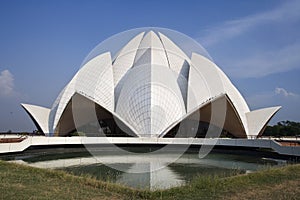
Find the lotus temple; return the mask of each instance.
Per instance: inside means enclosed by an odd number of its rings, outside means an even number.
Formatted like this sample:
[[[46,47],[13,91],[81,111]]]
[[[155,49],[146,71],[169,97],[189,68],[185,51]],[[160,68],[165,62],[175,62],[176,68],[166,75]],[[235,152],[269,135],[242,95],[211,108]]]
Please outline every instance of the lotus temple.
[[[261,136],[267,124],[281,107],[270,107],[251,111],[242,95],[226,75],[214,62],[202,47],[196,47],[190,39],[185,41],[175,37],[176,34],[153,29],[148,29],[128,34],[124,37],[113,38],[106,44],[100,44],[100,50],[96,48],[88,57],[74,76],[61,92],[51,108],[28,104],[22,104],[22,106],[32,119],[38,130],[48,136],[69,136],[80,134],[84,136],[103,137],[168,138],[202,138],[211,132],[215,131],[232,138],[256,138]]]

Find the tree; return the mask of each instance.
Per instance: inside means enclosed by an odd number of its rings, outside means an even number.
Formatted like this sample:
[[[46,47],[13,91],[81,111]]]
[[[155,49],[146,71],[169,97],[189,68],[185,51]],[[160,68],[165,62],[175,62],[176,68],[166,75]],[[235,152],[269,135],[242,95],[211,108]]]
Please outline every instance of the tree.
[[[276,137],[283,136],[295,136],[300,135],[300,124],[299,122],[295,122],[287,120],[288,121],[282,121],[277,123],[276,125],[272,126],[267,126],[263,134],[265,136],[272,136]]]

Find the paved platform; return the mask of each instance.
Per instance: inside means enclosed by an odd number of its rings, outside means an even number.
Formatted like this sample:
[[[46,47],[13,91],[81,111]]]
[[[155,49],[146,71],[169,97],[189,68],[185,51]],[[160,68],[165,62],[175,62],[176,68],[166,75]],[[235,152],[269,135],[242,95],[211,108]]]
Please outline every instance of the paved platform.
[[[113,144],[120,144],[124,145],[129,144],[133,145],[134,144],[162,145],[172,144],[175,145],[191,145],[200,146],[205,145],[212,146],[216,145],[217,146],[243,147],[256,148],[264,148],[271,149],[281,155],[300,156],[300,146],[286,146],[282,145],[274,139],[239,139],[217,138],[139,138],[117,137],[56,137],[34,136],[27,136],[23,141],[16,143],[0,143],[0,153],[7,153],[22,152],[28,148],[34,146],[40,146],[63,145],[81,145],[95,144],[102,145]]]

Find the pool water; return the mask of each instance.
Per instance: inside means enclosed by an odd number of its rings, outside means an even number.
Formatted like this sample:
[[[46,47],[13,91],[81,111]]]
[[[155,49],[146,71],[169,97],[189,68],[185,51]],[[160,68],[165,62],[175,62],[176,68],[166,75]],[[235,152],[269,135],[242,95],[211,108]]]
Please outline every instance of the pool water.
[[[124,185],[135,188],[156,190],[154,189],[165,189],[186,184],[198,176],[219,176],[223,177],[232,176],[238,174],[242,174],[249,173],[270,167],[274,167],[286,165],[289,161],[281,159],[274,159],[252,154],[237,154],[218,152],[212,152],[205,157],[200,159],[197,151],[186,153],[174,162],[168,163],[168,159],[172,157],[172,153],[159,154],[159,162],[156,156],[147,156],[147,154],[138,154],[132,155],[116,154],[113,152],[108,152],[97,157],[93,156],[87,152],[67,152],[62,149],[56,149],[58,150],[49,152],[45,150],[41,150],[37,152],[20,154],[1,158],[13,162],[22,163],[30,166],[42,168],[48,168],[62,170],[75,175],[83,175],[110,182]],[[163,163],[158,170],[153,170],[153,166],[157,166],[158,162]]]

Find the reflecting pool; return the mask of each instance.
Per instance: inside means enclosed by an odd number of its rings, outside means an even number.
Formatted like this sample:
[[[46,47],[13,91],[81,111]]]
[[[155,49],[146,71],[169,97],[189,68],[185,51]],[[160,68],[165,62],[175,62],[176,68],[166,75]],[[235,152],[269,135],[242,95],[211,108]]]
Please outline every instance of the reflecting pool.
[[[238,174],[249,173],[269,167],[273,167],[286,165],[289,161],[281,159],[275,159],[262,156],[244,153],[240,154],[220,151],[213,151],[204,158],[200,159],[197,151],[190,151],[184,154],[174,162],[168,164],[168,161],[173,155],[172,151],[158,156],[147,156],[147,154],[116,154],[112,152],[107,152],[98,156],[93,156],[87,152],[82,151],[66,151],[62,149],[51,150],[53,151],[40,150],[34,152],[14,155],[0,158],[13,162],[22,163],[31,166],[41,168],[46,168],[62,170],[77,175],[86,175],[101,180],[143,189],[147,188],[152,190],[157,189],[165,189],[186,184],[194,178],[198,176],[232,176]],[[167,163],[166,167],[163,167],[158,170],[152,171],[153,166],[157,166],[159,162]]]

